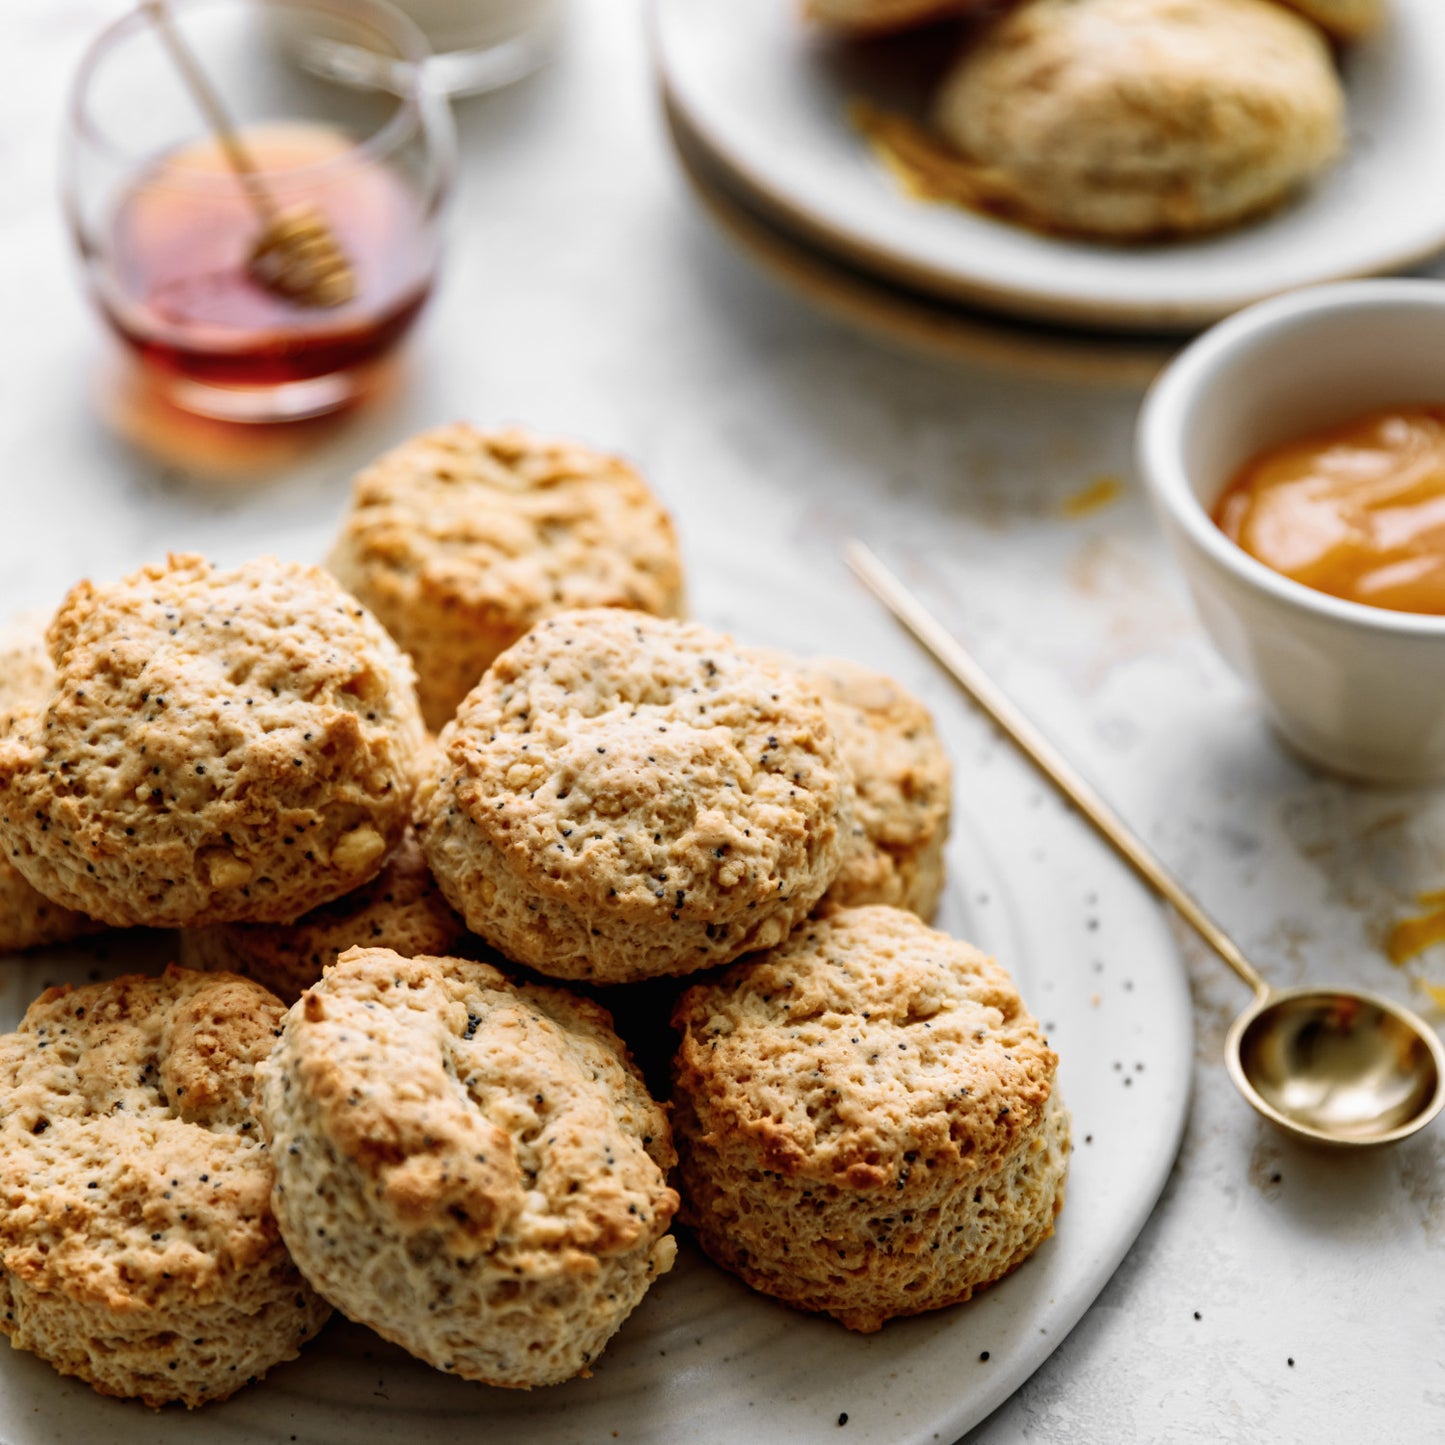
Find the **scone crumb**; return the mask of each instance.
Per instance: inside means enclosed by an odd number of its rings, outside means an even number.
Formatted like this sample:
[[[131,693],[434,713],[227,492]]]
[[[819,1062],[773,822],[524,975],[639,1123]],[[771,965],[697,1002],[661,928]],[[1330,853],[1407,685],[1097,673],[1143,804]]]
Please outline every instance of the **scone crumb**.
[[[243,860],[223,849],[202,850],[198,857],[198,867],[206,881],[213,887],[221,890],[241,888],[249,883],[254,875],[252,867]]]
[[[333,866],[349,873],[365,873],[387,850],[386,840],[372,827],[363,825],[343,835],[332,850],[331,859]]]

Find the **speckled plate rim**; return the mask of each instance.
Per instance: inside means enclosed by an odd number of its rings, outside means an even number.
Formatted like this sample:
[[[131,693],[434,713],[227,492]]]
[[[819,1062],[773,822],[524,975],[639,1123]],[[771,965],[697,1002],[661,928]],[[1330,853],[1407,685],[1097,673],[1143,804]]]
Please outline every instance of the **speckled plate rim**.
[[[1445,129],[1445,9],[1431,0],[1393,0],[1387,25],[1346,55],[1352,142],[1347,158],[1306,194],[1256,223],[1215,235],[1148,247],[1121,247],[1042,235],[954,207],[912,201],[902,194],[843,116],[848,97],[807,65],[808,49],[819,42],[790,0],[649,0],[654,60],[678,108],[701,141],[773,212],[810,241],[896,282],[951,299],[1040,320],[1111,329],[1197,329],[1249,303],[1304,285],[1401,271],[1423,263],[1445,248],[1445,150],[1433,142]]]
[[[616,1438],[630,1445],[673,1445],[683,1439],[726,1445],[821,1445],[856,1439],[902,1445],[946,1445],[1000,1406],[1060,1344],[1107,1283],[1146,1221],[1169,1175],[1187,1117],[1194,1058],[1190,994],[1183,964],[1162,911],[1120,863],[1010,755],[973,767],[989,730],[907,645],[870,598],[839,587],[832,607],[821,613],[806,578],[785,574],[767,546],[743,558],[722,539],[700,539],[694,550],[694,612],[746,641],[849,655],[896,672],[928,700],[956,769],[957,820],[948,853],[951,882],[938,922],[1004,959],[1061,1055],[1060,1088],[1075,1120],[1068,1198],[1054,1237],[1017,1271],[964,1306],[892,1323],[876,1335],[859,1336],[756,1295],[684,1246],[678,1270],[652,1291],[613,1342],[592,1378],[529,1393],[491,1390],[440,1375],[357,1326],[334,1325],[296,1361],[196,1416],[103,1399],[29,1355],[0,1348],[0,1440],[6,1445],[52,1445],[102,1438],[110,1445],[184,1445],[201,1435],[209,1445],[267,1445],[293,1437],[310,1445],[453,1445],[466,1431],[484,1428],[513,1445],[587,1445]],[[22,960],[0,960],[0,1027],[10,1027],[42,984],[163,963],[175,950],[171,935],[114,936]]]

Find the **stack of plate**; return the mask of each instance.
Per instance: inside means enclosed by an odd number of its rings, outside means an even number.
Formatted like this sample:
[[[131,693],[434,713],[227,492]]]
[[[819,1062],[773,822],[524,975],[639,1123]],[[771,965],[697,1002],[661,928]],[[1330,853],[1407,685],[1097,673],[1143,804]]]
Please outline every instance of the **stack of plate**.
[[[758,263],[829,311],[895,341],[939,353],[1128,380],[1149,376],[1184,336],[1248,303],[1293,287],[1421,265],[1445,246],[1445,10],[1438,0],[1393,0],[1388,25],[1343,56],[1351,132],[1348,157],[1307,194],[1257,223],[1200,239],[1127,247],[1046,236],[953,206],[917,201],[906,196],[847,117],[855,99],[919,117],[958,40],[946,27],[886,41],[843,43],[824,37],[802,19],[800,0],[653,0],[654,49],[671,133],[682,165],[707,211]]]

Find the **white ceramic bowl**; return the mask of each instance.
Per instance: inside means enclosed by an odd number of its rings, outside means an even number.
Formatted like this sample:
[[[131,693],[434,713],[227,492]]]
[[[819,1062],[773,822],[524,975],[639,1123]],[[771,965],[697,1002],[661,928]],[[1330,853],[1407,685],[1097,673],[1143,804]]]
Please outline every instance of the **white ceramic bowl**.
[[[1198,338],[1160,377],[1147,396],[1138,424],[1136,457],[1175,555],[1183,568],[1202,620],[1227,661],[1258,689],[1277,731],[1295,750],[1326,769],[1368,781],[1403,783],[1445,778],[1445,616],[1401,613],[1341,600],[1291,581],[1249,556],[1216,528],[1209,511],[1238,468],[1260,449],[1380,407],[1408,404],[1445,404],[1445,281],[1380,280],[1336,284],[1290,293],[1239,312]]]

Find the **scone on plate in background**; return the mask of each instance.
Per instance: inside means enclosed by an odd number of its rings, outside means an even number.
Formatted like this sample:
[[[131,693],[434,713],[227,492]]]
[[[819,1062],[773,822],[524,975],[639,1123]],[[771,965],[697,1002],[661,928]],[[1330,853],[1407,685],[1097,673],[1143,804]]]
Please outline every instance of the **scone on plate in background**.
[[[406,956],[451,954],[460,948],[467,936],[464,925],[438,890],[411,829],[378,875],[358,890],[313,910],[292,924],[219,924],[183,932],[180,942],[181,963],[189,968],[237,973],[261,983],[289,1005],[351,946],[391,949]]]
[[[1007,195],[1022,218],[1046,228],[1125,241],[1219,229],[1270,208],[1307,183],[1340,155],[1345,138],[1345,100],[1327,44],[1316,26],[1271,0],[1027,0],[990,24],[965,50],[936,97],[935,122],[942,135],[989,177],[992,190]]]
[[[86,916],[58,905],[35,890],[9,860],[9,850],[0,846],[0,955],[63,941],[100,930],[103,926]],[[22,616],[0,630],[0,741],[20,724],[20,716],[27,708],[43,704],[53,685],[54,668],[45,645],[45,622],[38,614]]]
[[[429,727],[439,731],[496,656],[520,637],[539,619],[571,607],[611,606],[677,617],[684,609],[683,573],[672,521],[640,475],[626,462],[575,443],[536,437],[517,429],[487,431],[459,424],[422,433],[382,456],[355,478],[352,503],[327,565],[372,610],[416,663],[422,709]]]
[[[805,13],[810,20],[846,35],[861,36],[885,34],[960,16],[984,8],[991,0],[804,0]]]
[[[837,875],[852,828],[852,785],[817,695],[797,678],[706,627],[612,609],[589,609],[544,620],[495,662],[440,737],[441,761],[418,788],[417,831],[437,882],[470,927],[505,955],[550,976],[610,983],[694,972],[778,942],[809,913]]]
[[[406,959],[385,949],[350,950],[288,1013],[274,1054],[259,1070],[259,1110],[277,1167],[274,1209],[298,1264],[317,1289],[346,1313],[441,1370],[499,1386],[529,1388],[583,1375],[656,1278],[671,1268],[677,1248],[667,1231],[678,1202],[664,1175],[675,1159],[665,1112],[652,1101],[602,1007],[552,988],[514,986],[490,965],[445,958]]]
[[[944,850],[951,816],[952,769],[926,707],[896,680],[844,659],[810,659],[798,664],[803,677],[817,688],[841,753],[851,773],[856,795],[853,838],[839,873],[820,902],[823,909],[882,904],[908,909],[927,921],[933,917],[945,880]]]
[[[753,1287],[799,1308],[828,1313],[852,1330],[876,1331],[886,1320],[960,1302],[1016,1267],[1050,1236],[1064,1197],[1070,1123],[1055,1090],[1056,1059],[1004,969],[972,947],[928,928],[910,913],[882,906],[842,911],[798,929],[780,948],[736,964],[717,979],[688,989],[673,1014],[682,1038],[676,1059],[673,1117],[684,1218],[709,1256]]]
[[[323,570],[262,558],[231,568],[215,568],[197,556],[176,556],[110,584],[81,583],[72,590],[47,634],[56,672],[45,698],[0,739],[0,846],[30,883],[51,899],[111,924],[180,927],[223,921],[286,922],[369,881],[402,838],[425,743],[409,662],[378,623]]]
[[[251,1112],[254,1066],[270,1052],[284,1010],[278,1000],[249,980],[170,969],[162,978],[129,977],[79,988],[52,988],[31,1005],[17,1031],[0,1037],[0,1330],[66,1375],[79,1376],[102,1394],[192,1406],[224,1398],[296,1353],[324,1324],[331,1308],[303,1281],[284,1246],[270,1207],[272,1167]]]

